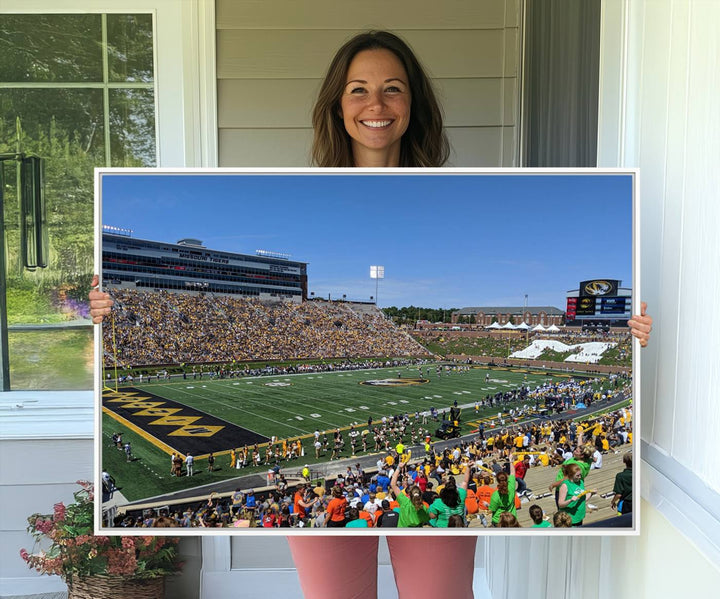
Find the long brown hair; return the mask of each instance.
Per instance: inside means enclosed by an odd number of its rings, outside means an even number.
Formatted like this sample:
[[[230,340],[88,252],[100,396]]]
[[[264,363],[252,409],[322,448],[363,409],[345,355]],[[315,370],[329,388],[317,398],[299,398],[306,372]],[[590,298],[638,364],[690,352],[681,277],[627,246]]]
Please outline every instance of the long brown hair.
[[[384,49],[393,53],[403,65],[408,77],[412,101],[409,125],[401,140],[400,167],[438,167],[443,165],[449,157],[449,145],[442,127],[442,113],[429,78],[409,46],[397,36],[387,31],[370,31],[355,36],[343,45],[334,56],[323,81],[312,115],[314,134],[312,149],[312,163],[322,167],[354,167],[354,162],[350,137],[347,133],[340,112],[340,101],[350,63],[358,53],[365,50]]]
[[[501,495],[507,495],[509,492],[508,483],[509,479],[508,475],[504,472],[497,473],[496,479],[497,483],[498,491]]]
[[[500,514],[499,523],[499,527],[521,527],[516,517],[512,514],[508,512],[504,512]]]
[[[448,482],[439,493],[439,496],[442,502],[447,506],[451,508],[456,508],[460,502],[460,498],[454,478],[450,478]]]
[[[407,491],[408,496],[416,510],[422,509],[423,505],[422,492],[419,486],[413,484]]]

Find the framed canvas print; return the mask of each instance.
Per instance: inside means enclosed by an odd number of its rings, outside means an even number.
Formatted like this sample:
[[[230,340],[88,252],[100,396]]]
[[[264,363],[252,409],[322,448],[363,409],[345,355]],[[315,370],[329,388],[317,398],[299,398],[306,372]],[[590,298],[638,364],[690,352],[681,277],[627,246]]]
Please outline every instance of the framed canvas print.
[[[233,169],[220,170],[100,169],[96,171],[96,261],[102,288],[115,302],[97,333],[96,484],[104,493],[96,514],[102,533],[151,534],[357,534],[356,527],[368,534],[637,534],[640,523],[632,492],[638,488],[633,435],[638,416],[637,365],[627,321],[638,308],[639,273],[633,244],[637,242],[637,172],[632,170],[528,170],[438,169],[413,170]]]

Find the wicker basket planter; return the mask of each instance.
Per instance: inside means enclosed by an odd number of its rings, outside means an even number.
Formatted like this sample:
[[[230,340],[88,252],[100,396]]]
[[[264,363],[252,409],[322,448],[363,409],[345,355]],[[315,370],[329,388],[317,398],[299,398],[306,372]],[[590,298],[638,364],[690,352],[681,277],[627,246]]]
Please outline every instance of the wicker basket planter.
[[[165,577],[146,579],[136,579],[119,576],[91,576],[84,578],[77,578],[68,584],[68,599],[164,599]]]

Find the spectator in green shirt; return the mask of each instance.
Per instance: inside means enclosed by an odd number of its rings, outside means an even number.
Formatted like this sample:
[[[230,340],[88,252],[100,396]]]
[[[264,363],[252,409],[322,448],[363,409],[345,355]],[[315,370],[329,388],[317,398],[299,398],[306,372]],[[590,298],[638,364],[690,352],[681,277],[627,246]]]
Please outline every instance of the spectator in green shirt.
[[[613,491],[615,494],[612,500],[611,505],[612,509],[615,509],[619,502],[623,502],[620,510],[621,514],[626,514],[632,512],[632,452],[627,452],[623,457],[623,461],[625,465],[625,469],[616,475]]]
[[[510,467],[510,476],[503,472],[498,473],[496,478],[498,487],[491,497],[490,502],[489,509],[492,513],[492,525],[496,527],[499,526],[501,513],[510,513],[517,518],[517,513],[515,503],[516,481],[515,477],[514,454],[509,455]]]
[[[415,485],[410,486],[406,492],[400,489],[397,482],[401,470],[405,469],[405,465],[399,465],[395,470],[391,479],[391,489],[399,504],[400,508],[400,517],[398,523],[398,527],[420,527],[428,523],[430,519],[427,508],[422,499],[422,492],[419,486]]]
[[[465,501],[467,494],[467,487],[470,479],[471,467],[468,463],[465,469],[464,479],[458,488],[452,475],[441,491],[438,498],[431,504],[428,511],[431,519],[430,524],[436,527],[445,528],[449,526],[449,518],[454,515],[460,516],[465,523]]]
[[[586,491],[584,485],[581,469],[577,464],[571,463],[562,467],[566,478],[563,483],[559,488],[558,499],[558,504],[559,510],[568,513],[571,517],[573,527],[582,525],[586,512],[586,499],[593,494],[593,491]]]
[[[552,527],[551,523],[547,520],[544,519],[544,513],[541,507],[537,504],[533,504],[529,509],[529,514],[534,523],[532,527],[537,527],[541,528],[548,527]]]

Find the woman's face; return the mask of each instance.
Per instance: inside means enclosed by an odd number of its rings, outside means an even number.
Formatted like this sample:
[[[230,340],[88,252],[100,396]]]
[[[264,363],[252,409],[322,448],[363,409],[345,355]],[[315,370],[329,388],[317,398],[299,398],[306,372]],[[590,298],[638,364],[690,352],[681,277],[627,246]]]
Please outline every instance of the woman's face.
[[[410,120],[411,96],[408,78],[402,63],[391,51],[382,49],[360,51],[350,63],[340,104],[345,128],[352,140],[353,155],[356,166],[398,166],[400,153],[401,138],[406,131]]]

